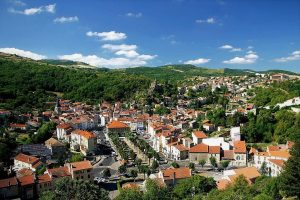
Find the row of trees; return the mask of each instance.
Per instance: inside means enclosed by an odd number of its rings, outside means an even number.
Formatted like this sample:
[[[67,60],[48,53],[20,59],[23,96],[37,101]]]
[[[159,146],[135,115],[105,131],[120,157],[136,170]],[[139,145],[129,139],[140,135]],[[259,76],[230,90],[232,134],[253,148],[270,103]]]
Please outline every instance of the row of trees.
[[[159,155],[146,141],[141,139],[137,136],[132,133],[126,133],[126,138],[136,147],[138,147],[141,152],[147,156],[149,160],[149,164],[150,164],[150,160],[151,158],[155,158],[155,160],[159,160],[160,159]]]

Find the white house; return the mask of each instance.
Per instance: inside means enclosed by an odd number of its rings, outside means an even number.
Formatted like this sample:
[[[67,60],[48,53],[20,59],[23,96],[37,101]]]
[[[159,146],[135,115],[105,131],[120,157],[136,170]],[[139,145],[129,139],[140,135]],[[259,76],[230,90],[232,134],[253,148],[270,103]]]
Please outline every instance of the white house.
[[[230,129],[230,134],[232,142],[233,141],[240,141],[241,138],[240,127],[233,127]]]
[[[224,150],[228,150],[230,149],[230,145],[229,143],[224,141],[224,137],[214,137],[210,138],[205,138],[202,140],[202,144],[203,143],[209,146],[219,146]]]

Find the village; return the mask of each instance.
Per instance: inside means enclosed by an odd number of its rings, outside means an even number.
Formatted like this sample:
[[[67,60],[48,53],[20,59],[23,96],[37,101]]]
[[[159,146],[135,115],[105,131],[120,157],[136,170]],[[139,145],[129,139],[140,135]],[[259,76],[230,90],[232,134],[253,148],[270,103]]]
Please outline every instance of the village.
[[[145,187],[145,179],[152,179],[161,185],[168,187],[174,187],[179,180],[189,178],[197,174],[207,177],[213,177],[217,184],[217,189],[223,189],[237,178],[241,174],[245,176],[249,184],[254,183],[255,179],[262,175],[274,177],[280,175],[284,165],[290,156],[290,150],[294,144],[290,141],[275,145],[271,144],[263,147],[247,142],[241,131],[244,123],[239,123],[232,126],[217,125],[208,119],[209,112],[225,105],[225,116],[234,116],[237,112],[239,116],[256,115],[258,106],[249,102],[255,94],[250,90],[257,87],[266,87],[274,81],[284,81],[290,79],[289,75],[281,74],[270,75],[257,73],[250,76],[218,77],[203,78],[178,88],[176,107],[169,96],[163,96],[162,100],[156,100],[154,105],[141,105],[136,102],[103,102],[98,105],[91,105],[59,98],[54,103],[54,110],[48,110],[35,114],[19,113],[15,122],[9,121],[12,115],[17,116],[13,111],[5,110],[0,110],[0,117],[8,124],[7,128],[11,133],[18,134],[18,138],[24,142],[28,136],[27,131],[32,130],[36,133],[46,123],[56,124],[50,137],[42,143],[36,144],[21,144],[14,152],[13,162],[8,165],[2,164],[7,174],[15,174],[12,177],[0,180],[0,197],[5,199],[19,197],[26,199],[36,198],[41,192],[54,189],[55,181],[63,177],[69,177],[76,180],[89,180],[110,192],[110,198],[114,198],[118,193],[118,188],[137,188],[143,191]],[[193,96],[193,93],[208,89],[213,93],[223,90],[224,104],[211,104],[208,96]],[[299,112],[300,98],[296,97],[278,105],[280,108],[289,107],[295,112]],[[149,90],[149,95],[159,88],[160,84],[154,81]],[[154,113],[148,114],[146,110],[160,110],[163,108],[169,111],[158,114]],[[201,109],[193,109],[193,104],[201,105]]]

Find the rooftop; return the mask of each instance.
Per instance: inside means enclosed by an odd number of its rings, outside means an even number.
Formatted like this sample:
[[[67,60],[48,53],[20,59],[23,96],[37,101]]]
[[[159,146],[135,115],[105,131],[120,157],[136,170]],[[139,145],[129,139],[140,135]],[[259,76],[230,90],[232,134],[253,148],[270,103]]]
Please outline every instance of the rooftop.
[[[187,167],[181,167],[179,168],[170,168],[163,170],[162,171],[163,176],[164,180],[175,179],[173,178],[178,179],[188,178],[192,176],[191,169],[190,169]],[[175,174],[175,178],[174,176]]]
[[[118,121],[112,121],[112,122],[108,124],[107,128],[110,129],[115,128],[113,129],[118,128],[128,128],[128,125],[122,122]]]

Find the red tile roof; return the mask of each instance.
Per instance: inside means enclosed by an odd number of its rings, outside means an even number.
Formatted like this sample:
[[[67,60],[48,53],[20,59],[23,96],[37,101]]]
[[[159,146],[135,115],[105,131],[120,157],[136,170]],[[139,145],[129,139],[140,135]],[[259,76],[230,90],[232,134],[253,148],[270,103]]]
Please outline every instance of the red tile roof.
[[[122,122],[118,121],[112,121],[112,122],[108,124],[107,128],[109,129],[124,128],[128,128],[128,125]]]
[[[217,184],[216,182],[218,190],[222,190],[227,188],[226,187],[230,184],[230,181],[226,179],[222,179],[218,181],[217,180]]]
[[[26,176],[18,178],[19,181],[21,186],[30,185],[30,184],[34,184],[34,175],[28,175],[30,176]]]
[[[18,184],[16,177],[10,177],[12,178],[2,179],[0,181],[0,188],[6,188],[4,187],[14,186]]]
[[[284,166],[285,162],[284,160],[278,159],[269,159],[269,161],[282,168]]]
[[[38,183],[40,183],[51,182],[52,180],[52,179],[49,174],[45,174],[38,176]]]
[[[189,149],[182,144],[178,144],[178,145],[173,146],[180,151],[188,151]]]
[[[89,161],[79,161],[81,162],[76,162],[70,163],[71,166],[73,171],[84,170],[93,168],[92,167],[91,162]]]
[[[221,148],[220,150],[220,146],[209,146],[209,153],[212,154],[220,154]]]
[[[199,144],[194,146],[190,148],[189,152],[192,153],[208,153],[209,146],[203,143],[201,143]]]
[[[50,169],[47,170],[50,175],[54,178],[58,178],[62,177],[71,176],[70,171],[69,173],[68,167],[64,166],[65,167],[61,167]]]
[[[93,133],[88,131],[77,129],[72,132],[73,135],[73,133],[81,136],[87,139],[96,138],[96,135]]]
[[[279,151],[280,149],[280,147],[278,146],[273,146],[271,145],[267,147],[267,151]]]
[[[66,123],[63,123],[58,125],[57,124],[56,128],[67,129],[71,128],[71,125]]]
[[[26,155],[22,153],[20,153],[15,157],[15,161],[16,160],[30,164],[33,164],[39,161],[39,159],[33,156]]]
[[[207,138],[207,135],[202,131],[194,131],[193,134],[194,136],[200,139]]]
[[[20,177],[24,176],[33,175],[34,172],[30,169],[27,168],[23,168],[17,172],[17,176]]]
[[[181,179],[188,178],[192,176],[191,169],[190,169],[187,167],[181,167],[179,168],[170,168],[163,170],[162,171],[163,176],[164,180],[175,179],[173,178],[177,179]],[[175,172],[175,176],[174,178],[174,174]]]
[[[246,148],[246,144],[245,141],[238,141],[234,142],[234,153],[245,153],[247,152]]]
[[[12,128],[25,128],[26,126],[26,124],[15,123],[11,123],[10,126]]]

